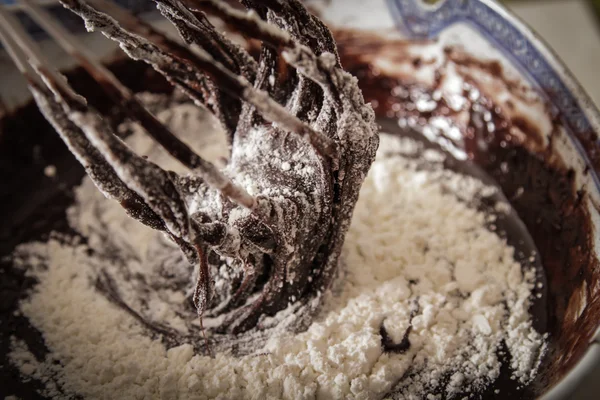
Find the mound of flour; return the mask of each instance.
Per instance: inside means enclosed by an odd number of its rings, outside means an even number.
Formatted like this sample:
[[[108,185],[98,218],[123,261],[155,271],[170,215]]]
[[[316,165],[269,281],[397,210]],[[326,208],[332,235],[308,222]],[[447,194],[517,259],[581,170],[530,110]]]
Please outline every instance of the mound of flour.
[[[20,266],[40,281],[19,309],[43,335],[50,352],[45,360],[36,360],[21,340],[14,338],[11,358],[24,375],[46,382],[46,396],[62,398],[70,394],[95,399],[199,399],[376,399],[388,396],[400,399],[432,398],[477,392],[498,377],[502,360],[499,354],[504,342],[514,379],[526,385],[534,376],[544,349],[544,337],[535,331],[528,311],[535,273],[514,261],[514,251],[495,233],[485,228],[491,217],[477,210],[471,201],[495,192],[474,179],[442,169],[443,154],[430,150],[422,152],[417,142],[383,134],[379,154],[361,191],[343,253],[343,273],[335,291],[327,294],[325,308],[307,331],[294,335],[281,331],[248,356],[236,357],[223,350],[212,357],[196,354],[191,343],[169,348],[158,338],[151,336],[140,322],[98,293],[94,285],[100,268],[114,262],[113,266],[144,275],[146,266],[157,257],[150,244],[161,241],[159,234],[128,218],[118,205],[103,198],[87,179],[77,191],[77,203],[68,211],[72,226],[88,239],[86,244],[61,238],[20,246],[15,256]],[[225,142],[196,136],[207,123],[202,111],[188,105],[179,105],[158,115],[178,134],[194,142],[200,154],[213,159],[222,157]],[[169,292],[167,296],[149,293],[145,311],[157,321],[184,332],[190,322],[170,305],[186,302],[186,292]],[[168,161],[134,128],[130,144],[162,165]],[[90,250],[128,254],[127,262],[90,256]],[[387,342],[410,344],[399,351],[385,351],[381,332],[387,332]],[[105,248],[108,236],[113,249]]]

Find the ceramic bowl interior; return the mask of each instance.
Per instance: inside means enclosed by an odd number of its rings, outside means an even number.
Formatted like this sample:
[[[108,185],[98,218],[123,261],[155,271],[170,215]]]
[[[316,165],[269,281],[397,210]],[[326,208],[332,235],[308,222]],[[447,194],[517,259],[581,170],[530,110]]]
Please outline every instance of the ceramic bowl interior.
[[[475,159],[498,180],[534,239],[546,272],[547,324],[550,346],[531,394],[549,399],[565,398],[592,365],[600,360],[600,335],[597,329],[600,323],[600,275],[598,230],[600,198],[600,151],[596,132],[600,131],[599,113],[559,60],[533,32],[501,6],[490,0],[445,0],[432,6],[418,0],[326,1],[308,1],[333,28],[337,40],[348,56],[345,61],[356,66],[354,72],[388,77],[401,84],[431,87],[436,83],[447,95],[464,96],[461,88],[465,83],[476,85],[483,96],[487,96],[512,123],[511,133],[520,143],[518,151],[503,151],[501,147],[490,146],[486,151],[494,156],[493,164]],[[67,230],[63,209],[72,199],[69,189],[82,179],[83,171],[33,105],[21,105],[27,96],[20,96],[16,102],[3,92],[4,110],[0,107],[0,187],[3,225],[0,229],[0,257],[9,254],[16,244],[47,235],[51,229]],[[25,277],[5,274],[0,283],[2,323],[23,336],[31,347],[43,355],[43,340],[22,318],[11,312],[28,284]],[[167,92],[171,88],[157,75],[143,66],[117,57],[110,65],[119,77],[135,91]],[[77,67],[68,73],[77,91],[93,94],[99,107],[110,108],[110,102],[99,95],[93,82]],[[0,379],[0,385],[12,385],[26,398],[35,398],[34,386],[20,383],[18,377],[8,375]],[[459,158],[465,156],[464,141],[440,141]],[[55,179],[44,176],[43,168],[53,163],[61,173]],[[3,332],[0,339],[0,348],[5,355],[8,348],[8,336]],[[367,100],[376,100],[377,94],[364,87]],[[510,162],[514,169],[503,171],[502,162]],[[29,126],[41,127],[33,132]],[[442,65],[445,73],[437,73]]]

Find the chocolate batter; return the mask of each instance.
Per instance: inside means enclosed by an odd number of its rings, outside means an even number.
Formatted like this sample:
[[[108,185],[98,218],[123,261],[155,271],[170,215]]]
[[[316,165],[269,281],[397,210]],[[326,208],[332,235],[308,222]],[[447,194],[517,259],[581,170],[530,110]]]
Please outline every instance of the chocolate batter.
[[[538,384],[525,390],[510,386],[509,371],[503,371],[499,381],[482,394],[482,398],[506,397],[529,398],[540,393],[548,385],[554,384],[580,358],[597,324],[599,302],[597,292],[588,288],[588,306],[581,317],[575,318],[571,297],[583,283],[590,288],[597,287],[597,261],[593,254],[591,226],[589,216],[582,203],[586,192],[575,190],[573,173],[548,153],[532,154],[522,144],[508,140],[510,124],[525,126],[523,122],[508,120],[483,98],[480,102],[493,114],[496,130],[490,133],[476,124],[479,111],[472,111],[472,135],[466,135],[463,145],[472,160],[497,182],[525,224],[539,252],[548,281],[547,306],[533,311],[538,329],[549,331],[551,347]],[[46,237],[51,230],[68,232],[64,210],[72,200],[69,189],[83,177],[82,170],[32,104],[2,119],[0,149],[2,193],[11,193],[9,201],[2,211],[3,225],[0,255],[8,256],[17,243]],[[23,317],[14,314],[19,298],[25,297],[25,290],[34,283],[10,267],[10,261],[2,261],[2,272],[0,346],[3,350],[0,388],[23,398],[41,398],[35,392],[36,382],[21,382],[18,374],[5,360],[11,334],[23,337],[36,356],[43,357],[47,351],[40,336]],[[358,77],[367,101],[377,100],[381,126],[390,128],[398,125],[385,116],[392,104],[407,105],[409,100],[395,98],[389,90],[401,83],[410,91],[429,91],[413,84],[370,74],[369,66],[355,59],[344,57],[348,43],[341,43],[342,64]],[[139,64],[123,62],[113,66],[119,77],[136,90],[148,90],[148,84],[155,85],[157,91],[169,91],[169,86],[158,76]],[[88,79],[81,71],[75,71],[69,81],[80,84],[82,92],[97,95]],[[49,163],[55,164],[60,172],[56,181],[42,175],[43,167]],[[111,103],[101,97],[85,96],[96,99],[98,108],[109,109]],[[426,119],[438,112],[445,112],[444,105],[440,103],[432,113],[421,115]],[[148,73],[144,88],[139,87],[139,75]],[[483,148],[474,144],[482,139],[487,145]],[[525,128],[535,141],[535,130]],[[31,196],[31,189],[36,187],[36,196]],[[20,182],[31,182],[25,189]],[[493,393],[496,388],[501,388],[500,394]],[[454,168],[466,168],[457,163]],[[595,150],[587,143],[588,151]],[[398,134],[415,134],[404,131]],[[415,60],[417,66],[423,61]],[[515,236],[508,232],[509,239]]]

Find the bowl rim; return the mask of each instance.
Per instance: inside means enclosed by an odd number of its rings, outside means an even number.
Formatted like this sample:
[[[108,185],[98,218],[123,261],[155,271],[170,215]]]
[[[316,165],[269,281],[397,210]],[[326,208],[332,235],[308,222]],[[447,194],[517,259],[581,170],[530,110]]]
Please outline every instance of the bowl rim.
[[[509,22],[525,34],[540,51],[555,69],[555,71],[573,94],[583,112],[588,116],[591,128],[594,132],[600,132],[600,111],[582,86],[559,56],[545,40],[531,27],[512,11],[495,0],[467,0],[486,3],[492,7]],[[600,323],[599,323],[586,351],[570,371],[545,393],[540,396],[540,400],[556,400],[568,398],[591,372],[596,367],[600,365]],[[600,179],[598,171],[594,169],[588,156],[588,152],[583,146],[578,138],[574,136],[573,132],[567,131],[567,136],[576,143],[576,148],[578,155],[582,156],[586,164],[592,166],[590,173],[594,178],[595,188],[600,192]]]
[[[385,0],[397,28],[412,38],[434,38],[447,28],[456,23],[465,23],[473,27],[498,48],[532,86],[540,83],[521,62],[506,46],[508,39],[498,40],[490,30],[505,28],[507,26],[515,29],[517,38],[525,41],[525,44],[531,46],[530,50],[548,65],[548,72],[557,80],[558,90],[554,96],[549,95],[548,89],[541,88],[543,94],[547,96],[550,103],[560,110],[564,108],[556,104],[557,101],[550,98],[561,97],[576,105],[577,115],[570,115],[563,119],[566,135],[572,143],[577,154],[590,167],[590,174],[596,191],[600,192],[600,172],[593,167],[587,150],[577,136],[576,131],[600,132],[600,111],[568,68],[552,48],[540,35],[513,12],[495,0],[440,0],[434,5],[424,3],[422,0]],[[592,370],[600,364],[600,322],[585,352],[572,369],[547,391],[538,398],[542,400],[553,400],[566,399]],[[475,18],[490,18],[479,15],[486,12],[494,14],[495,21],[503,21],[505,26],[487,26],[486,22]],[[487,8],[487,10],[478,9],[472,14],[474,8],[480,6]]]

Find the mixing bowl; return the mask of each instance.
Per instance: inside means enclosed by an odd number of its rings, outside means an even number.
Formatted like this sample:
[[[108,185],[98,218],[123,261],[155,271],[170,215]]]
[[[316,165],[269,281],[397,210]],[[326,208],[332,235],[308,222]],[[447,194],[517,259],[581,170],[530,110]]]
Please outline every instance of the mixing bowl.
[[[466,94],[465,85],[477,88],[476,93],[489,99],[509,123],[505,137],[480,137],[466,129],[458,139],[436,131],[429,138],[459,158],[470,158],[496,179],[527,227],[540,254],[546,277],[544,290],[546,309],[536,311],[548,334],[549,348],[529,395],[546,399],[566,399],[581,380],[600,360],[600,244],[597,233],[600,220],[600,147],[596,132],[600,131],[600,114],[560,60],[536,34],[501,5],[491,0],[445,0],[431,4],[416,0],[314,0],[308,2],[334,30],[345,66],[359,77],[366,97],[373,105],[380,118],[396,122],[398,114],[387,100],[395,86],[416,86],[440,91],[459,104]],[[0,63],[3,78],[0,99],[0,185],[2,225],[0,229],[0,256],[7,256],[18,243],[47,236],[51,230],[68,231],[63,209],[72,201],[70,188],[81,180],[84,172],[30,102],[24,83],[13,70],[8,60],[3,58]],[[22,317],[14,313],[17,302],[31,282],[10,270],[9,262],[4,259],[0,295],[0,348],[4,363],[12,335],[23,338],[39,357],[44,355],[43,339]],[[141,65],[126,60],[107,42],[91,36],[90,41],[116,72],[133,90],[164,92],[171,89],[156,74]],[[34,397],[35,383],[22,381],[7,365],[0,386],[24,398]],[[80,69],[74,68],[68,74],[75,87],[85,94],[94,84]],[[59,65],[66,66],[60,52],[45,48]],[[48,164],[56,166],[57,175],[42,173]],[[499,397],[511,395],[504,391]]]

